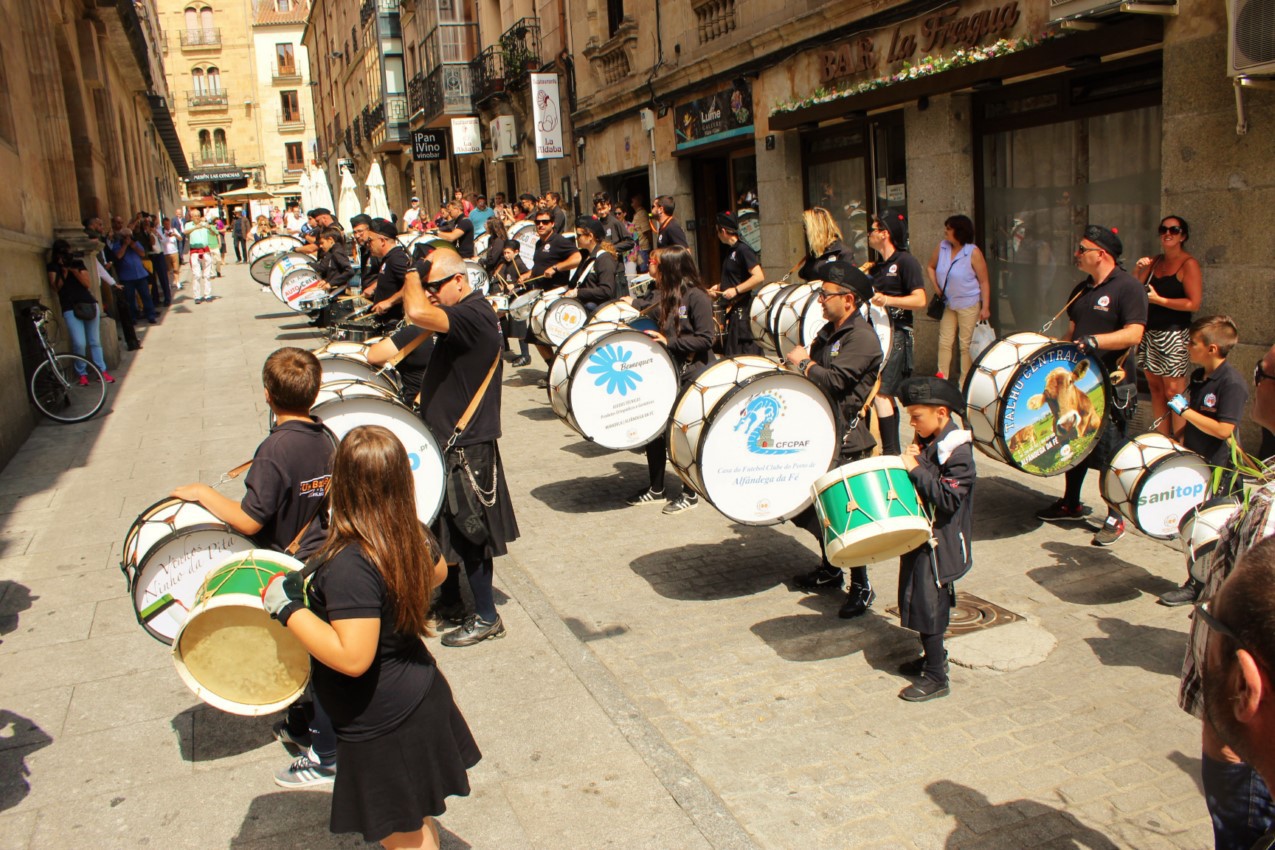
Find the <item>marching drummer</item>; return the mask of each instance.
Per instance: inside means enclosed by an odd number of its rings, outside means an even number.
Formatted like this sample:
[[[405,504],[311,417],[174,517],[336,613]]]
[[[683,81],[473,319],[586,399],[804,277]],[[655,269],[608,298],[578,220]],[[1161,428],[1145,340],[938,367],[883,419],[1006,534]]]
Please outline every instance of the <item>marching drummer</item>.
[[[915,703],[945,696],[950,692],[947,655],[942,642],[956,598],[955,581],[967,574],[972,565],[973,497],[976,473],[970,432],[960,428],[951,416],[965,411],[961,393],[948,381],[934,377],[912,378],[899,387],[899,399],[906,408],[916,437],[900,457],[922,501],[933,511],[932,539],[900,557],[898,606],[903,627],[918,632],[924,655],[898,667],[900,673],[918,679],[898,694],[901,699]]]
[[[1065,473],[1065,492],[1063,497],[1035,514],[1038,519],[1053,522],[1084,521],[1092,510],[1080,502],[1081,489],[1088,469],[1104,470],[1126,440],[1127,426],[1136,409],[1135,359],[1132,355],[1141,341],[1148,316],[1148,297],[1143,285],[1117,264],[1124,245],[1113,230],[1092,224],[1085,228],[1083,236],[1075,250],[1075,265],[1089,276],[1073,289],[1067,310],[1070,321],[1067,339],[1102,360],[1112,381],[1112,399],[1106,414],[1107,421],[1088,457]],[[1124,522],[1115,510],[1109,508],[1105,521],[1092,540],[1093,545],[1110,546],[1124,535]]]
[[[582,255],[582,261],[572,272],[565,297],[575,298],[584,304],[586,311],[591,314],[603,303],[619,297],[622,293],[618,291],[618,276],[619,262],[614,254],[615,246],[606,239],[604,223],[596,218],[582,215],[576,222],[576,245]]]
[[[378,218],[371,221],[367,244],[372,255],[379,259],[380,264],[375,288],[370,297],[373,311],[383,323],[395,323],[403,318],[403,286],[406,275],[411,265],[406,249],[397,241],[397,232],[393,224],[385,219]]]
[[[752,291],[764,283],[764,275],[757,253],[739,237],[739,222],[729,213],[719,213],[716,220],[718,240],[730,250],[721,265],[721,284],[708,290],[711,295],[724,299],[727,303],[723,344],[723,354],[728,357],[750,354],[761,355],[761,348],[754,339],[750,319]]]
[[[577,267],[581,260],[581,253],[565,236],[555,230],[555,218],[549,210],[537,210],[533,220],[538,238],[533,255],[532,269],[520,276],[519,283],[541,289],[551,289],[566,283],[566,276],[561,273]],[[525,335],[525,339],[536,346],[546,364],[550,363],[554,357],[552,348],[533,339],[529,328]],[[529,355],[521,355],[513,365],[529,365]],[[548,386],[543,380],[541,386]]]
[[[880,255],[881,261],[874,266],[872,280],[876,293],[871,300],[874,304],[887,310],[893,324],[893,344],[882,373],[880,391],[874,403],[884,454],[896,455],[900,453],[899,416],[894,397],[900,384],[911,375],[913,356],[913,311],[926,305],[924,277],[920,262],[904,248],[908,239],[907,223],[904,214],[885,209],[872,222],[868,239],[869,246]]]
[[[827,323],[821,328],[809,351],[798,345],[787,354],[788,363],[818,385],[833,399],[841,441],[834,467],[869,456],[876,444],[863,412],[873,393],[880,371],[882,356],[876,333],[859,312],[859,305],[873,296],[872,283],[864,273],[846,261],[834,260],[820,266],[815,273],[821,284],[819,297]],[[851,585],[839,613],[841,618],[852,618],[865,613],[876,595],[869,584],[867,566],[851,567]],[[825,552],[821,552],[823,564],[814,571],[793,577],[793,584],[802,589],[840,588],[843,583],[843,571],[829,563]],[[812,533],[823,547],[823,532],[813,505],[794,518],[794,524]]]

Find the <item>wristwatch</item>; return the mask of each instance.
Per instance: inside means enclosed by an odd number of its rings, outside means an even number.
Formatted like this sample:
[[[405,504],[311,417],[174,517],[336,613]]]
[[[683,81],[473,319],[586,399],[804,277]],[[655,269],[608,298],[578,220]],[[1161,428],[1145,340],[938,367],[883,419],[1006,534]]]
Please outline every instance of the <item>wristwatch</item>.
[[[814,361],[810,358],[806,358],[799,363],[797,367],[798,371],[804,374],[806,373],[808,366]]]

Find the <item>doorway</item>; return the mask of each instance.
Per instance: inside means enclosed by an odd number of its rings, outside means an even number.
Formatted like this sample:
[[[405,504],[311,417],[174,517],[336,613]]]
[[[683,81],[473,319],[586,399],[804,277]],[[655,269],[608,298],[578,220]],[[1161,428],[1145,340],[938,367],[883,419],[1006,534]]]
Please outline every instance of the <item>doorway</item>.
[[[693,159],[695,218],[686,222],[688,234],[696,249],[701,277],[707,287],[720,283],[721,266],[728,251],[716,236],[716,218],[719,213],[730,212],[740,218],[742,238],[759,253],[761,246],[758,222],[756,156],[752,145],[714,156]]]

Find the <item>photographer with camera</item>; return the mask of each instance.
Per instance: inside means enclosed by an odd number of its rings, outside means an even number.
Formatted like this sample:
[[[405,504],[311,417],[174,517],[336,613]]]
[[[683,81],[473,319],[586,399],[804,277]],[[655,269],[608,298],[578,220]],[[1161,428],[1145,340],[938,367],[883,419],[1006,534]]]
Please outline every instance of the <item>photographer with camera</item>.
[[[128,303],[130,316],[137,316],[137,304],[139,300],[144,314],[149,324],[157,324],[158,316],[150,294],[149,281],[150,276],[144,264],[147,254],[145,244],[138,240],[135,233],[140,226],[142,217],[139,212],[125,227],[120,216],[112,217],[112,231],[108,245],[108,252],[115,265],[118,280],[124,290],[123,297]]]

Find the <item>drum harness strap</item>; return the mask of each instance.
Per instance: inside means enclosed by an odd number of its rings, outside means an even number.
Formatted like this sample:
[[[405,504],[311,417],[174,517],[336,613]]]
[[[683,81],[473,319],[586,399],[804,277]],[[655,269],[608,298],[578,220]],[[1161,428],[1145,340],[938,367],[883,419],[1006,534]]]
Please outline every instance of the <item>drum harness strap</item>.
[[[1049,320],[1041,329],[1040,333],[1046,336],[1053,325],[1083,293],[1095,287],[1083,286],[1067,303],[1064,307]],[[1109,377],[1115,383],[1117,373],[1123,373],[1123,365],[1133,350],[1133,347],[1129,347],[1117,362]],[[1164,417],[1160,418],[1151,426],[1153,431]],[[1124,408],[1127,404],[1123,406],[1117,402],[1117,407]]]
[[[493,377],[501,358],[499,351],[481,384],[458,421],[444,449],[445,454],[451,453],[457,440],[468,425],[477,409]],[[456,451],[461,465],[474,492],[483,506],[488,508],[493,507],[496,501],[498,474],[498,458],[493,458],[492,469],[492,485],[490,490],[485,490],[479,485],[464,453],[464,447],[459,447]]]

